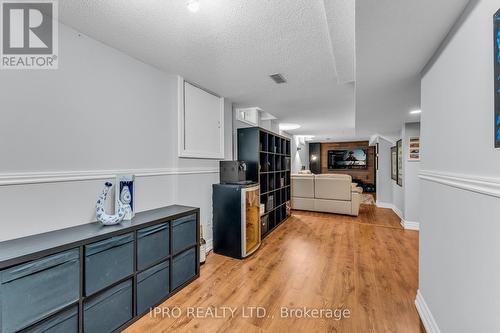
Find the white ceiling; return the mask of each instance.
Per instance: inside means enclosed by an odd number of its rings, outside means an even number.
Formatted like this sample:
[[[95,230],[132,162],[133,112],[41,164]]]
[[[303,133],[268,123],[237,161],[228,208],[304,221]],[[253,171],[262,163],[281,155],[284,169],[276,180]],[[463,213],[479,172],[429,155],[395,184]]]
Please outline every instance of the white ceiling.
[[[390,135],[397,131],[401,131],[403,122],[408,121],[419,121],[419,116],[409,115],[409,111],[420,108],[420,73],[463,10],[469,0],[356,0],[356,130],[358,135],[370,135],[376,133]]]
[[[229,99],[240,107],[260,107],[285,122],[300,123],[302,127],[292,133],[314,135],[320,137],[369,136],[375,132],[385,133],[397,131],[406,115],[409,107],[418,106],[418,74],[463,8],[467,0],[356,0],[356,7],[353,0],[200,0],[200,10],[194,14],[186,9],[187,0],[59,0],[60,21],[87,35],[167,72],[180,75]],[[287,84],[276,85],[267,75],[281,72],[288,80]]]
[[[186,6],[187,0],[60,0],[60,20],[85,34],[170,73],[178,74],[231,100],[239,107],[259,107],[284,121],[300,123],[302,127],[298,132],[325,133],[344,128],[354,128],[354,85],[338,85],[328,28],[326,22],[327,18],[322,0],[259,0],[200,0],[200,10],[195,13],[188,11]],[[267,75],[281,72],[289,82],[282,85],[275,84]]]

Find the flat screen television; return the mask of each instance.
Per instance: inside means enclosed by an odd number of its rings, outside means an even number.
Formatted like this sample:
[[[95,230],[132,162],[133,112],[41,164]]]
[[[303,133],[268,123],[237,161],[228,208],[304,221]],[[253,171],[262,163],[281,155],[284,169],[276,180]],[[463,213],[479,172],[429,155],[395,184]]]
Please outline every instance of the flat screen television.
[[[367,169],[367,154],[365,149],[345,149],[341,150],[328,150],[328,169],[332,170],[339,169]]]

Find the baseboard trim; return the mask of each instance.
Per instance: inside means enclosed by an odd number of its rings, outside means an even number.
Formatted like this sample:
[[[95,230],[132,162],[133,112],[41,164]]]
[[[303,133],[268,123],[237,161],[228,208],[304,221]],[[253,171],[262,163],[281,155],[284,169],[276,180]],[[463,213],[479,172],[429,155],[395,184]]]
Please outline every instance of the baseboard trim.
[[[384,208],[393,209],[394,207],[395,206],[391,203],[376,201],[376,206],[380,208]]]
[[[419,289],[417,293],[415,301],[415,305],[418,313],[427,333],[441,333],[441,332],[429,308],[426,303],[424,298]]]
[[[219,172],[218,168],[159,168],[155,169],[126,169],[104,170],[75,171],[43,172],[9,173],[0,174],[0,186],[35,184],[46,183],[69,182],[96,180],[111,179],[120,174],[133,174],[137,177],[147,177],[171,175],[206,174],[211,174]]]
[[[207,253],[213,250],[213,240],[211,239],[207,239],[206,242],[206,253]]]
[[[408,221],[403,219],[401,219],[401,223],[400,221],[402,227],[407,230],[414,230],[419,231],[419,222]]]
[[[401,219],[401,224],[403,225],[404,218],[403,214],[394,204],[385,202],[376,201],[376,206],[380,208],[392,209],[395,214]]]
[[[459,174],[438,172],[427,170],[422,170],[419,174],[419,178],[423,180],[432,182],[448,186],[481,194],[500,198],[500,178],[486,177],[481,177]]]
[[[401,211],[394,205],[392,208],[392,209],[397,216],[398,214],[398,217],[402,220],[404,220],[404,215],[402,211]]]

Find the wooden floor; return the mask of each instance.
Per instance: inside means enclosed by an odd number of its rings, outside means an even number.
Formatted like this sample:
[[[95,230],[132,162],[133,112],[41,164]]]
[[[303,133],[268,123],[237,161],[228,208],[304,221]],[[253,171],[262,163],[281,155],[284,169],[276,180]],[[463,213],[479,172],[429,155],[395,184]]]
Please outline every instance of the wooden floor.
[[[260,250],[248,259],[240,261],[213,254],[208,255],[206,264],[202,266],[200,278],[161,305],[164,316],[151,314],[142,318],[129,328],[127,332],[351,332],[423,332],[414,304],[418,281],[418,232],[401,230],[397,216],[390,210],[363,205],[358,218],[328,214],[295,211],[287,221],[264,240]],[[351,311],[349,317],[336,321],[328,310],[322,310],[323,319],[299,318],[305,316],[299,312],[294,318],[285,318],[287,309],[304,309],[338,309]],[[250,313],[252,307],[263,307],[258,316]],[[205,318],[195,318],[194,310],[200,312]],[[225,317],[222,311],[227,306]],[[166,311],[171,311],[170,318]]]

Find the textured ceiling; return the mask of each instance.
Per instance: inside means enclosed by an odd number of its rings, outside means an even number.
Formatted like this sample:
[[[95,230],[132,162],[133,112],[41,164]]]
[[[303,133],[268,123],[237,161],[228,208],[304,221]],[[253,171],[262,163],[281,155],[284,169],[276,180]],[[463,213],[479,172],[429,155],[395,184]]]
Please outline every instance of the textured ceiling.
[[[354,86],[338,84],[323,0],[200,0],[200,10],[194,14],[186,9],[187,0],[60,0],[60,20],[87,35],[168,72],[182,75],[188,79],[230,99],[238,106],[245,107],[257,106],[287,122],[297,122],[303,126],[297,133],[326,133],[345,128],[354,128]],[[274,73],[282,73],[289,82],[278,86],[267,76]]]
[[[239,107],[259,107],[278,117],[280,121],[300,123],[302,127],[293,134],[315,135],[319,138],[368,137],[375,133],[390,134],[397,132],[408,117],[408,111],[419,106],[419,73],[462,10],[468,0],[200,0],[200,10],[194,14],[186,9],[187,0],[59,0],[60,21],[87,35],[153,66],[174,74],[178,74],[231,100]],[[267,75],[281,72],[289,82],[277,86]]]
[[[324,0],[325,15],[326,15],[332,51],[332,55],[334,59],[336,71],[339,83],[355,82],[355,1],[351,0]]]
[[[420,72],[431,57],[467,4],[469,0],[356,0],[356,130],[359,135],[371,135],[375,133],[391,135],[396,131],[401,131],[403,122],[408,121],[418,121],[420,117],[409,115],[410,110],[420,108]]]

